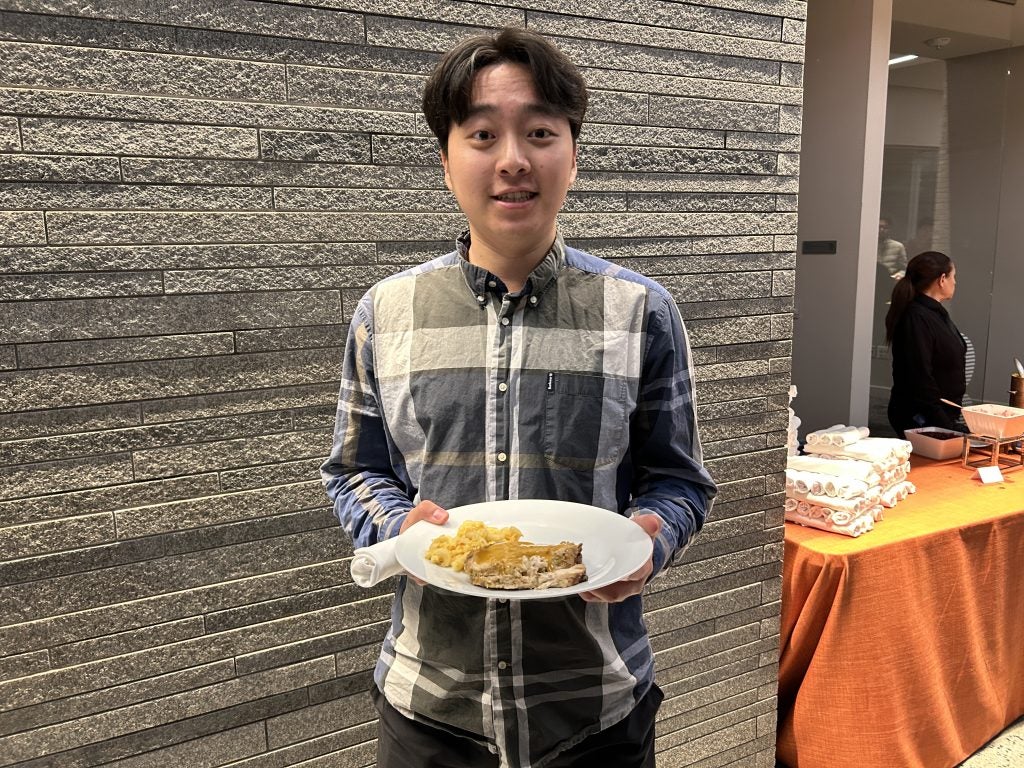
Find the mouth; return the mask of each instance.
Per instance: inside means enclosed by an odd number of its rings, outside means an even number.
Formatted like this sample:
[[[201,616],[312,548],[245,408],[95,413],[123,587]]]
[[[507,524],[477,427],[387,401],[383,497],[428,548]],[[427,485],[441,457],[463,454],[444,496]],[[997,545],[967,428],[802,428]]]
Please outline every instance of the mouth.
[[[528,191],[516,191],[493,196],[494,199],[500,202],[509,203],[523,203],[537,197],[537,193]]]

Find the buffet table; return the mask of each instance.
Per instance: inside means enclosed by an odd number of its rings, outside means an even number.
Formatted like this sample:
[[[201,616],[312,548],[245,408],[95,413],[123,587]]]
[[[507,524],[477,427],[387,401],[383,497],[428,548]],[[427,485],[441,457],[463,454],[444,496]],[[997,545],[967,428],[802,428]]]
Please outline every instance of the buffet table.
[[[942,768],[956,765],[1024,713],[1024,471],[1005,473],[1003,483],[985,485],[957,460],[939,463],[913,456],[910,478],[919,491],[888,511],[874,530],[855,539],[786,522],[779,683],[778,761],[792,768],[914,768]]]

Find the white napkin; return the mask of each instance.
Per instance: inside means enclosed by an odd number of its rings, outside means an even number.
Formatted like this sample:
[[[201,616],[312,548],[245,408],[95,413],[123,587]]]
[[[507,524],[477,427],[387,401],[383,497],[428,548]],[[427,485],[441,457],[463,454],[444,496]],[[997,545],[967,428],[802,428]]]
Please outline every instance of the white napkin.
[[[350,569],[353,580],[359,587],[369,588],[393,576],[405,573],[396,556],[397,536],[367,547],[363,547],[355,549]]]

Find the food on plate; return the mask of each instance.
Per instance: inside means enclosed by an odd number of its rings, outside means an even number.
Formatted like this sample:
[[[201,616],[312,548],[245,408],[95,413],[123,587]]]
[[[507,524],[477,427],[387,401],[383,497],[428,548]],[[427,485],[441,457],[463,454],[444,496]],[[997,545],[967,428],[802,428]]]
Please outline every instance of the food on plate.
[[[582,561],[582,545],[566,541],[552,545],[541,545],[521,540],[522,532],[516,527],[491,527],[480,521],[463,521],[454,535],[440,535],[432,541],[425,554],[425,558],[432,563],[458,571],[464,571],[473,585],[496,589],[540,589],[572,586],[586,580],[586,568]]]
[[[539,545],[526,542],[513,541],[491,544],[469,554],[465,561],[464,569],[473,585],[495,589],[541,589],[572,586],[586,580],[586,569],[582,561],[582,545],[564,541],[555,545]]]
[[[426,551],[425,558],[432,563],[445,567],[450,567],[457,572],[462,571],[468,555],[488,545],[503,542],[517,542],[523,535],[517,528],[512,526],[500,528],[488,526],[480,521],[464,521],[459,527],[455,535],[441,535],[434,539]]]
[[[921,433],[926,436],[938,440],[962,439],[964,437],[964,433],[939,430],[932,430]]]

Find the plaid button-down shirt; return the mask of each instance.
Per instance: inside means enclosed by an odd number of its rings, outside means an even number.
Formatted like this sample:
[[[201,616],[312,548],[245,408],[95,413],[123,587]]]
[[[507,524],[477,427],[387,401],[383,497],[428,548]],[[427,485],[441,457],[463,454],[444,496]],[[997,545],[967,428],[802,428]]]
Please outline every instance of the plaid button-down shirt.
[[[653,281],[556,242],[519,293],[507,293],[499,279],[468,261],[468,235],[461,237],[456,251],[379,283],[365,295],[354,315],[345,354],[333,451],[321,471],[339,519],[357,547],[395,536],[415,501],[426,498],[448,508],[483,501],[519,498],[557,499],[594,505],[626,515],[655,511],[665,523],[653,549],[656,574],[686,547],[703,523],[716,489],[703,466],[693,410],[691,368],[686,334],[672,297]],[[508,766],[542,766],[553,756],[625,717],[654,682],[653,657],[638,595],[617,604],[588,603],[574,596],[550,600],[508,601],[461,596],[401,578],[393,606],[391,624],[374,677],[390,704],[407,716],[485,743]]]

